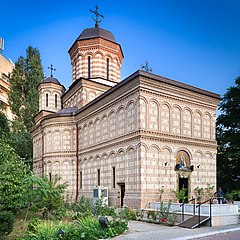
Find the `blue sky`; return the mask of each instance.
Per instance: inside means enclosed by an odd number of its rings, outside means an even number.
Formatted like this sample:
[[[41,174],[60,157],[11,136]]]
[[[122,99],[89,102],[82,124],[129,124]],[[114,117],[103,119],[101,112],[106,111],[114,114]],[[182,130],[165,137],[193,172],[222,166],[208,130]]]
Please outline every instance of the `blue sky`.
[[[122,47],[125,57],[122,64],[121,79],[125,78],[137,70],[147,60],[154,73],[166,77],[210,91],[223,95],[228,87],[234,85],[235,78],[240,75],[240,0],[150,0],[146,1],[106,0],[79,0],[59,1],[53,0],[29,1],[1,1],[1,14],[0,37],[5,38],[5,49],[3,55],[15,62],[20,55],[25,55],[26,48],[30,45],[39,49],[45,76],[49,76],[50,72],[47,68],[52,63],[57,70],[54,75],[67,89],[71,83],[71,65],[68,50],[76,39],[85,28],[94,27],[89,8],[94,9],[96,4],[99,6],[99,12],[105,16],[99,26],[110,31],[114,34],[116,40]]]

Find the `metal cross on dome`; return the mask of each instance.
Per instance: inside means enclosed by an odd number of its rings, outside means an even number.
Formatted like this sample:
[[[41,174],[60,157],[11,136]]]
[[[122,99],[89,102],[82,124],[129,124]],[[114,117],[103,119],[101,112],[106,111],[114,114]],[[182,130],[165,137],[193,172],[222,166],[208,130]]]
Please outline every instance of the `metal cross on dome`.
[[[51,70],[51,79],[53,76],[53,71],[56,71],[55,67],[54,69],[53,66],[51,63],[50,67],[47,68]]]
[[[141,69],[145,70],[147,72],[152,72],[152,67],[151,69],[148,65],[148,61],[146,59],[145,64],[146,65],[141,65]]]
[[[94,11],[90,9],[89,11],[97,16],[94,18],[93,16],[92,18],[95,22],[95,27],[98,28],[99,26],[99,22],[100,22],[103,20],[98,18],[100,17],[103,18],[105,17],[99,13],[98,10],[98,6],[96,6],[96,10]]]

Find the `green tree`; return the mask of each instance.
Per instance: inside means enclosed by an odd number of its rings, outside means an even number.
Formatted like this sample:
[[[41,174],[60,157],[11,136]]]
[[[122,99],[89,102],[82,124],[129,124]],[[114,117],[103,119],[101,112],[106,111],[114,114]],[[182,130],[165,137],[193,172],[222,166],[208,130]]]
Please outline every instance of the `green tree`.
[[[16,131],[12,130],[11,135],[12,144],[16,152],[20,157],[24,159],[25,163],[29,165],[31,168],[32,170],[32,156],[33,152],[32,145],[32,140],[31,133],[23,129],[24,130]]]
[[[240,76],[235,81],[235,86],[231,86],[227,91],[221,100],[219,107],[221,113],[217,119],[217,134],[218,148],[217,163],[218,185],[223,187],[228,190],[240,189],[240,180],[236,180],[236,176],[239,176],[240,162]]]
[[[24,193],[26,200],[27,203],[28,201],[28,207],[33,210],[37,210],[42,209],[43,211],[43,216],[47,219],[53,214],[57,215],[58,210],[59,210],[63,207],[64,201],[63,195],[65,188],[66,190],[67,184],[65,183],[60,183],[60,179],[61,178],[56,175],[50,181],[48,178],[44,177],[31,176],[25,180],[26,187],[25,190],[26,192]]]
[[[9,81],[10,81],[9,102],[11,108],[15,116],[15,118],[11,125],[12,131],[12,137],[14,144],[13,146],[19,156],[25,159],[25,162],[32,163],[32,142],[30,133],[31,129],[34,125],[34,117],[38,111],[39,99],[38,90],[37,88],[44,76],[42,67],[41,62],[40,54],[38,50],[30,46],[26,51],[26,57],[20,56],[15,64],[15,68],[14,68]]]
[[[14,149],[8,144],[4,141],[0,139],[0,212],[5,210],[8,211],[14,211],[18,208],[24,206],[24,195],[23,193],[25,188],[24,179],[28,176],[29,172],[27,167],[22,160],[16,153]]]
[[[0,139],[4,140],[8,140],[10,137],[10,130],[8,120],[6,116],[5,116],[3,112],[0,112]]]
[[[10,84],[11,86],[9,94],[9,103],[13,112],[16,116],[16,121],[20,122],[24,126],[25,126],[27,131],[30,131],[34,124],[34,117],[38,111],[39,100],[38,91],[37,87],[43,78],[44,77],[42,68],[40,55],[39,51],[35,48],[29,46],[26,51],[26,57],[20,56],[15,64],[15,67],[10,78]]]

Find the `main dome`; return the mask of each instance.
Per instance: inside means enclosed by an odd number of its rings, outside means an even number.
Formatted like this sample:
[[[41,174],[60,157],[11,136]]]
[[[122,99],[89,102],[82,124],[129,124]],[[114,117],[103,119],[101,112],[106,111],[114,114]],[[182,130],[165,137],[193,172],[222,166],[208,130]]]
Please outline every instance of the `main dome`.
[[[98,37],[114,42],[116,42],[114,37],[112,33],[111,32],[104,29],[95,27],[96,28],[88,28],[84,30],[83,31],[80,35],[77,40],[82,40],[87,39],[98,38]]]

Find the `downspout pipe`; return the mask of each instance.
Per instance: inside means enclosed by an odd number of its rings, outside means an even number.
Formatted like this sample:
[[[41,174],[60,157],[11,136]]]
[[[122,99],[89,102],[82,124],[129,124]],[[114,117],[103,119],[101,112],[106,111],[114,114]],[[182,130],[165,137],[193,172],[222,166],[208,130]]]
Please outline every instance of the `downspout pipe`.
[[[79,148],[79,138],[78,134],[79,136],[78,131],[79,133],[78,127],[78,123],[76,123],[76,201],[78,201],[78,197],[79,181],[79,160],[78,156]]]
[[[42,135],[42,177],[44,177],[44,132]]]

